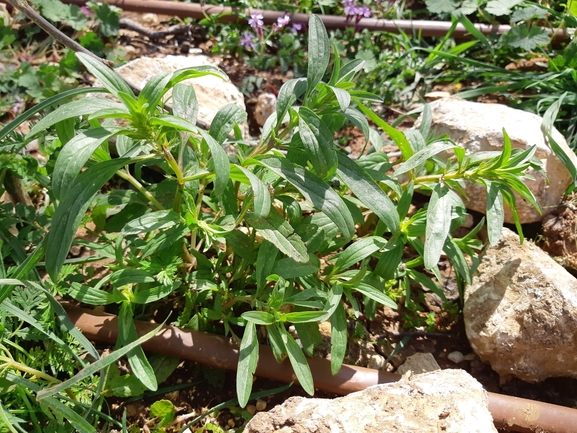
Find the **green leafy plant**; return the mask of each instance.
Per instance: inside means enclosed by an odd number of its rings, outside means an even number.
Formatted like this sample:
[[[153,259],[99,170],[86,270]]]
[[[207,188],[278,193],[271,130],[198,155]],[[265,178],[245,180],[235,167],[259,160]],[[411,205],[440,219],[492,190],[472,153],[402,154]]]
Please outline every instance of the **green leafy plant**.
[[[431,113],[426,107],[421,129],[402,133],[378,117],[367,105],[380,99],[355,87],[355,78],[364,66],[359,58],[343,65],[336,54],[331,61],[330,41],[320,18],[312,16],[309,23],[307,75],[287,81],[280,89],[276,112],[268,119],[256,144],[245,141],[240,128],[247,114],[235,105],[226,105],[217,114],[208,131],[196,127],[198,107],[194,90],[180,81],[209,74],[226,79],[221,70],[207,66],[162,73],[149,81],[137,96],[117,74],[89,56],[78,54],[79,61],[99,80],[113,99],[85,98],[64,104],[35,123],[27,137],[29,141],[53,127],[60,147],[50,177],[49,194],[56,205],[46,237],[16,267],[5,274],[0,299],[8,306],[17,286],[33,287],[42,292],[67,329],[72,329],[53,295],[69,296],[88,305],[103,305],[120,316],[117,349],[102,359],[78,332],[73,334],[96,361],[90,364],[78,358],[79,371],[63,382],[32,386],[36,400],[54,410],[66,407],[65,416],[80,431],[95,431],[94,426],[81,415],[86,408],[66,398],[73,387],[100,371],[97,387],[87,387],[95,400],[102,398],[104,389],[114,390],[113,363],[125,355],[132,374],[146,390],[158,389],[158,371],[139,346],[156,331],[137,339],[133,318],[150,317],[151,311],[176,310],[168,319],[182,327],[231,335],[240,345],[237,393],[242,408],[250,399],[262,328],[277,360],[288,358],[302,387],[312,395],[315,387],[306,358],[320,341],[319,321],[331,323],[331,371],[336,374],[344,359],[348,338],[347,315],[373,314],[379,304],[397,308],[389,295],[400,287],[409,303],[412,285],[421,285],[443,297],[437,263],[443,252],[452,260],[461,290],[472,278],[466,254],[475,262],[480,243],[475,237],[483,223],[462,239],[450,235],[463,222],[466,212],[462,199],[464,181],[480,183],[488,189],[487,220],[490,243],[498,241],[505,203],[515,210],[513,190],[538,207],[522,179],[527,168],[541,169],[533,148],[524,151],[512,149],[505,133],[505,151],[469,156],[451,141],[430,136]],[[360,128],[367,141],[367,148],[356,161],[339,151],[334,142],[334,133],[349,124]],[[395,169],[381,150],[383,140],[369,119],[398,145],[404,162]],[[104,259],[108,261],[105,276],[95,279],[78,264]],[[92,256],[79,259],[67,257],[73,242],[92,248]],[[33,383],[17,373],[10,366],[3,375],[9,386]],[[429,205],[409,214],[416,191],[430,195]],[[44,255],[47,293],[33,272]],[[81,224],[90,225],[97,240],[75,239]],[[292,323],[296,328],[300,345],[287,329]],[[34,320],[11,309],[18,316],[34,327]],[[102,413],[89,410],[91,423]],[[106,370],[112,375],[106,388]],[[160,179],[147,174],[161,172]]]

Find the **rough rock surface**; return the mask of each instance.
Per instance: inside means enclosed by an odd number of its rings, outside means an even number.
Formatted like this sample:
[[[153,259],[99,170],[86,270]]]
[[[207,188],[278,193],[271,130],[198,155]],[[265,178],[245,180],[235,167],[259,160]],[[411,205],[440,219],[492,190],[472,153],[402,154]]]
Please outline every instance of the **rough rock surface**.
[[[399,382],[379,385],[333,400],[292,397],[270,411],[258,413],[246,426],[244,433],[373,433],[377,432],[398,433],[414,432],[425,433],[478,433],[496,432],[488,406],[487,394],[479,383],[467,373],[461,370],[441,370],[434,372],[403,377]]]
[[[426,372],[430,372],[440,370],[440,367],[434,357],[431,353],[426,353],[418,352],[413,355],[408,357],[403,364],[398,367],[397,373],[402,375],[410,371],[414,372],[416,374],[421,374]]]
[[[194,87],[199,108],[198,119],[208,124],[211,123],[218,110],[228,104],[233,103],[245,111],[244,97],[234,84],[215,76],[208,75],[183,81],[184,84],[189,84]],[[174,71],[185,68],[207,65],[217,66],[204,55],[186,56],[170,56],[154,58],[141,57],[115,69],[115,71],[133,84],[141,88],[153,77],[164,71]],[[170,91],[165,97],[170,97]],[[243,128],[248,131],[246,124]]]
[[[577,280],[562,267],[532,243],[527,241],[520,245],[518,235],[505,228],[498,244],[487,249],[482,258],[472,284],[465,292],[464,319],[467,336],[473,349],[482,360],[488,363],[503,378],[514,376],[529,382],[538,382],[550,377],[577,377]]]
[[[263,93],[258,96],[254,114],[256,122],[259,126],[263,126],[270,115],[276,111],[277,103],[277,99],[275,95],[271,93]]]
[[[566,189],[571,182],[571,177],[567,169],[546,144],[540,128],[543,119],[537,115],[508,107],[500,104],[487,104],[471,102],[456,98],[443,98],[430,103],[433,118],[432,129],[438,135],[448,135],[451,139],[471,153],[483,151],[498,151],[502,149],[503,143],[502,129],[505,129],[510,138],[513,148],[525,149],[537,144],[536,157],[542,161],[545,172],[549,179],[550,183],[540,174],[528,173],[536,179],[524,181],[535,196],[543,211],[542,216],[526,201],[516,194],[517,209],[521,223],[539,222],[560,203]],[[469,209],[485,213],[486,203],[486,195],[483,186],[470,183],[465,190],[470,200],[465,204]],[[554,128],[552,137],[577,161],[572,150],[568,147],[565,138]],[[505,222],[514,223],[509,207],[505,207]],[[420,126],[420,118],[414,126]]]

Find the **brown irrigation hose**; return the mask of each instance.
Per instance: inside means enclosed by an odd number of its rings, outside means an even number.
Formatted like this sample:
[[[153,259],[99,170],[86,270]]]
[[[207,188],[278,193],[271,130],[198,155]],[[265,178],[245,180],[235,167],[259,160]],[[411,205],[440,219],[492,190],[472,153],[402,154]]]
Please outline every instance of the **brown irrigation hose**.
[[[577,410],[541,402],[489,393],[489,408],[497,428],[505,428],[512,432],[532,432],[575,433],[577,429]],[[236,370],[239,349],[225,337],[194,331],[184,331],[172,326],[165,326],[163,330],[142,345],[145,350],[169,355],[225,369]],[[318,389],[342,395],[362,390],[373,385],[398,381],[400,375],[345,364],[335,377],[330,372],[330,360],[316,359],[308,359],[315,385]],[[117,338],[117,316],[108,314],[95,316],[90,310],[65,305],[71,320],[89,339],[115,345]],[[289,362],[277,363],[269,347],[261,345],[256,375],[277,381],[288,382],[296,380]],[[135,321],[137,332],[140,336],[155,328],[157,324],[139,321]]]
[[[256,9],[248,9],[244,11],[236,8],[208,5],[201,6],[200,4],[157,0],[101,0],[104,2],[121,8],[127,11],[133,11],[141,13],[153,13],[200,19],[212,14],[218,22],[247,22],[239,15],[262,14],[265,24],[271,24],[276,22],[277,18],[287,15],[291,18],[292,22],[304,24],[308,23],[309,15],[301,13],[289,13]],[[432,37],[441,37],[446,35],[452,25],[451,22],[416,20],[391,20],[368,18],[363,18],[358,21],[354,20],[347,20],[346,16],[319,15],[322,21],[328,29],[336,29],[348,27],[353,27],[375,31],[386,31],[392,33],[419,33],[423,36]],[[476,28],[483,34],[504,34],[510,30],[512,26],[504,25],[497,25],[475,24]],[[565,29],[555,29],[547,28],[549,35],[553,37],[556,43],[564,42],[569,40],[569,35]],[[451,35],[455,38],[471,38],[470,34],[460,22]],[[89,0],[61,0],[65,3],[83,6]]]

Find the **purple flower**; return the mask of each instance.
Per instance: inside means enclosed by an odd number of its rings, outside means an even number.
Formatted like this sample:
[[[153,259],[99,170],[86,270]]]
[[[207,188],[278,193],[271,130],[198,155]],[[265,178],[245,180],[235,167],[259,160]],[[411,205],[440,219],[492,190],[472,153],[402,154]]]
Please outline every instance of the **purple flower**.
[[[368,6],[359,6],[359,7],[355,7],[355,13],[359,18],[363,17],[367,18],[371,17],[371,12]]]
[[[352,3],[351,2],[347,2],[346,5],[344,2],[344,11],[346,15],[351,16],[355,16],[357,7]]]
[[[15,98],[17,102],[12,106],[12,110],[15,115],[17,115],[21,112],[25,105],[24,102],[23,98],[19,97],[21,96],[16,95]]]
[[[89,9],[85,6],[83,6],[80,8],[83,13],[84,13],[87,17],[90,13]]]
[[[291,28],[291,32],[293,33],[297,33],[297,32],[302,30],[303,26],[301,23],[293,23]]]
[[[277,27],[278,29],[282,28],[290,23],[290,17],[286,15],[285,16],[277,18]]]
[[[247,31],[244,31],[242,36],[240,40],[241,45],[243,46],[245,50],[255,49],[255,44],[254,39],[252,34]]]
[[[248,23],[253,29],[257,30],[262,29],[262,28],[264,24],[263,19],[263,15],[261,14],[251,14],[251,18],[248,21]]]

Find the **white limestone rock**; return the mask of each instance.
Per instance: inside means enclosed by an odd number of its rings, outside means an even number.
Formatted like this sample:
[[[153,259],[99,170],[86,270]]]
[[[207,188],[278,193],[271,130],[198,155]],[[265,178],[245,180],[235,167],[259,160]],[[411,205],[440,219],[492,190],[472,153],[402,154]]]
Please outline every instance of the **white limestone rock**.
[[[528,382],[538,382],[550,377],[577,377],[577,280],[562,267],[530,241],[526,241],[521,245],[517,234],[505,228],[498,244],[485,251],[472,283],[465,292],[464,321],[467,335],[472,348],[483,361],[488,363],[504,379],[508,376],[514,376]]]
[[[271,93],[263,93],[258,96],[254,114],[256,122],[259,126],[263,126],[270,115],[276,111],[277,103],[277,99],[275,95]]]
[[[526,184],[535,196],[543,211],[542,215],[529,203],[516,194],[517,210],[521,223],[529,223],[541,221],[543,217],[553,211],[560,202],[566,189],[572,181],[569,172],[545,142],[540,128],[543,119],[538,115],[498,104],[487,104],[471,102],[456,98],[443,98],[430,103],[432,114],[432,130],[437,135],[447,135],[470,154],[482,151],[498,151],[502,149],[503,143],[502,129],[505,129],[510,138],[512,147],[524,149],[537,145],[535,156],[543,162],[544,171],[549,179],[549,185],[545,177],[536,173],[529,173],[536,180],[525,180]],[[469,200],[465,202],[468,209],[484,213],[486,208],[486,197],[485,190],[481,185],[469,184],[465,190]],[[577,159],[561,134],[554,128],[552,135],[555,140],[577,163]],[[510,209],[505,205],[505,222],[514,223]],[[420,126],[420,117],[414,127]]]
[[[413,432],[426,433],[483,433],[496,432],[491,415],[488,409],[488,398],[480,383],[463,370],[440,370],[433,372],[403,377],[399,382],[379,385],[336,399],[311,399],[299,397],[292,397],[268,412],[257,413],[245,428],[244,433],[372,433],[376,432],[399,433]]]

